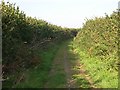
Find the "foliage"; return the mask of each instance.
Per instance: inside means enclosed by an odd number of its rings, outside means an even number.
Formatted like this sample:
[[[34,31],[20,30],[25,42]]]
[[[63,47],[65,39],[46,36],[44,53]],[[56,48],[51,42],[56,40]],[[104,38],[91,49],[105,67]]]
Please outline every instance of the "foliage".
[[[118,64],[118,52],[117,54],[118,48],[118,23],[119,25],[118,19],[119,17],[117,12],[114,12],[113,14],[109,16],[107,14],[106,17],[97,18],[97,17],[94,19],[87,20],[80,32],[78,34],[76,38],[75,37],[75,42],[79,47],[83,48],[83,50],[87,51],[90,56],[92,57],[96,56],[102,59],[100,60],[105,63],[109,62],[108,65],[109,67],[110,65],[109,69],[112,68],[117,69],[116,65]]]
[[[103,88],[110,87],[117,87],[117,82],[118,82],[116,77],[118,77],[118,74],[117,76],[119,62],[118,57],[118,38],[119,40],[118,34],[119,28],[118,28],[120,17],[118,14],[118,11],[114,12],[110,16],[106,15],[105,17],[103,17],[87,20],[83,27],[78,33],[76,37],[74,39],[74,47],[76,52],[79,53],[81,60],[81,61],[86,67],[86,68],[91,76],[95,81],[97,83],[98,87],[105,87]],[[98,79],[98,83],[97,81]]]
[[[40,57],[41,57],[39,61],[40,61],[42,62],[34,67],[31,67],[26,70],[21,72],[22,73],[16,73],[15,71],[15,76],[13,75],[9,75],[9,78],[11,79],[9,79],[4,82],[3,83],[3,88],[12,88],[10,87],[19,88],[27,88],[25,87],[30,88],[43,88],[45,83],[47,82],[45,81],[49,80],[49,77],[46,75],[49,75],[49,71],[50,71],[52,64],[54,56],[55,58],[56,53],[59,48],[59,47],[61,44],[52,43],[50,46],[52,47],[48,48],[46,49],[48,50],[40,49],[36,50],[36,54]],[[21,76],[21,74],[25,74],[24,75],[23,81],[22,79],[19,83],[16,83]],[[54,49],[53,47],[54,45]]]
[[[37,61],[38,63],[37,57],[34,50],[38,48],[36,47],[39,46],[44,47],[40,45],[44,43],[45,43],[44,46],[47,45],[48,45],[48,41],[53,41],[53,42],[57,41],[61,42],[64,38],[64,40],[69,38],[73,37],[72,33],[74,30],[69,29],[60,27],[60,26],[53,25],[43,20],[26,16],[26,15],[22,10],[21,12],[18,6],[16,8],[15,4],[12,4],[8,2],[6,4],[3,0],[1,5],[2,7],[2,38],[3,42],[2,46],[3,56],[3,63],[4,67],[3,69],[4,73],[12,72],[17,68],[19,68],[24,67],[22,68],[30,67],[31,65],[31,59],[37,58],[35,59],[37,64]],[[14,64],[15,64],[14,68],[10,67]]]

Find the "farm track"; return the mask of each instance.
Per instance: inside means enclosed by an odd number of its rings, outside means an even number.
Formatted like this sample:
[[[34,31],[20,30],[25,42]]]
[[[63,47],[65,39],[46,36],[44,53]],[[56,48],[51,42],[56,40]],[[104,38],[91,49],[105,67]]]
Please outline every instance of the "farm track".
[[[52,67],[49,73],[48,78],[49,78],[46,83],[45,82],[44,88],[85,88],[82,86],[87,86],[89,88],[93,88],[94,86],[91,79],[87,74],[83,67],[80,63],[79,61],[81,60],[77,60],[77,59],[73,53],[70,53],[69,48],[70,50],[69,46],[69,42],[68,42],[66,43],[62,46],[61,47],[56,54],[56,55],[53,61]],[[82,77],[82,79],[79,79],[74,78],[75,75]],[[89,83],[84,83],[83,81],[87,82]],[[73,69],[76,67],[77,67],[77,69]],[[78,79],[79,81],[79,82],[78,84]],[[62,79],[64,80],[61,80]]]

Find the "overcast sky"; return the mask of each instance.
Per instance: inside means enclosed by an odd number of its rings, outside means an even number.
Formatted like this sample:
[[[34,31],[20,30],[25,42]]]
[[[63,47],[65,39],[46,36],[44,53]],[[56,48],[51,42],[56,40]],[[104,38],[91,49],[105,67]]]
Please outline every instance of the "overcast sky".
[[[74,28],[78,28],[82,26],[82,24],[86,21],[83,19],[88,18],[94,18],[96,16],[105,16],[105,12],[106,13],[109,15],[118,8],[118,1],[120,0],[5,0],[3,1],[8,1],[13,3],[17,3],[15,4],[21,8],[19,9],[23,11],[29,16],[36,17],[47,21],[53,24],[64,27]]]

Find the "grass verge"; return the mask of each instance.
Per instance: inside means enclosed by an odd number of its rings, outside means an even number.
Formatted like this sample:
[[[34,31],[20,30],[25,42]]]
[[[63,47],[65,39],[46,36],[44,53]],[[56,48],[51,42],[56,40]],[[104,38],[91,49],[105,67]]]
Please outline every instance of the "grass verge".
[[[74,49],[75,53],[76,53],[80,56],[79,57],[81,64],[82,64],[84,65],[86,70],[87,70],[87,72],[92,79],[95,86],[99,88],[118,88],[118,71],[114,70],[115,69],[107,70],[107,63],[104,63],[106,62],[100,60],[99,58],[94,56],[95,57],[90,57],[86,51],[80,51],[84,49],[82,49],[73,44]]]
[[[53,43],[50,45],[52,46],[46,49],[40,49],[36,50],[36,54],[38,55],[41,60],[40,59],[40,64],[34,67],[32,67],[26,70],[23,70],[25,71],[18,74],[22,74],[23,72],[24,76],[23,81],[22,79],[19,83],[15,84],[13,83],[15,79],[15,77],[18,78],[16,77],[20,75],[15,74],[17,75],[10,75],[10,79],[9,79],[3,84],[3,88],[12,88],[10,87],[17,88],[43,88],[45,83],[46,82],[48,78],[48,74],[51,68],[52,63],[53,59],[56,54],[56,53],[61,45],[63,43],[57,44],[58,43]]]

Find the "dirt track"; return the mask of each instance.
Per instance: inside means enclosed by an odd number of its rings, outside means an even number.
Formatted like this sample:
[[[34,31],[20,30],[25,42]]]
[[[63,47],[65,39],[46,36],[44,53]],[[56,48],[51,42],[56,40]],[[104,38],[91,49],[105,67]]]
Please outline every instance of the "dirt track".
[[[61,47],[57,53],[56,52],[56,57],[54,58],[51,70],[49,73],[48,78],[49,76],[49,80],[47,80],[46,84],[43,86],[46,88],[84,88],[83,86],[93,87],[92,81],[91,81],[90,77],[87,76],[86,72],[83,68],[83,67],[80,63],[75,56],[69,52],[68,44],[70,43],[66,43],[65,45],[61,46]],[[74,78],[75,75],[81,77],[83,78]],[[75,68],[77,69],[74,69]]]

